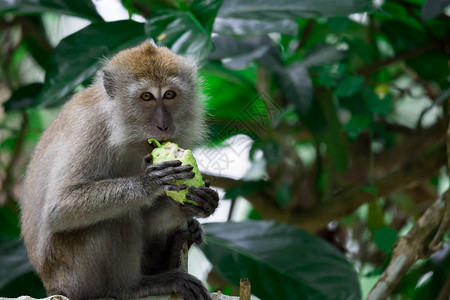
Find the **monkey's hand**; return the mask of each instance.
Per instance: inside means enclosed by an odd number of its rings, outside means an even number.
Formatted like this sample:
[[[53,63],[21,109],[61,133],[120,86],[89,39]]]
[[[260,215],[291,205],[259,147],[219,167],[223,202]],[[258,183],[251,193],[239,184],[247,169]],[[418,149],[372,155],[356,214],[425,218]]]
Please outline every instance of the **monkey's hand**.
[[[173,161],[169,161],[163,162],[156,164],[150,164],[146,167],[143,180],[146,184],[151,185],[152,183],[156,183],[162,186],[164,190],[178,191],[186,189],[187,185],[183,184],[181,185],[177,185],[173,184],[174,181],[182,179],[187,179],[195,177],[195,173],[191,172],[193,168],[192,166],[188,165],[181,166],[182,162],[178,160]]]
[[[203,231],[200,224],[197,220],[193,219],[188,222],[188,228],[180,231],[180,234],[183,240],[187,241],[189,248],[192,244],[196,243],[194,244],[200,245],[203,241]],[[176,234],[178,233],[177,231]]]
[[[196,206],[188,203],[180,206],[180,208],[186,215],[194,217],[206,218],[212,214],[218,206],[219,197],[216,191],[206,186],[196,187],[191,186],[188,190],[190,192],[186,195],[186,199],[192,200],[200,206]]]

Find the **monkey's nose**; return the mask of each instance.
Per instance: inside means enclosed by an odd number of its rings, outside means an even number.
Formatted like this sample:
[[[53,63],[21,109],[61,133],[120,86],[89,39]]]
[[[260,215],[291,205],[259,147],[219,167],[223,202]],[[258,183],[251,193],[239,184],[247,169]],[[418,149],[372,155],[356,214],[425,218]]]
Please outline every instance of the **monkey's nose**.
[[[157,126],[158,129],[162,131],[167,131],[168,127],[167,125],[162,125],[164,126]]]

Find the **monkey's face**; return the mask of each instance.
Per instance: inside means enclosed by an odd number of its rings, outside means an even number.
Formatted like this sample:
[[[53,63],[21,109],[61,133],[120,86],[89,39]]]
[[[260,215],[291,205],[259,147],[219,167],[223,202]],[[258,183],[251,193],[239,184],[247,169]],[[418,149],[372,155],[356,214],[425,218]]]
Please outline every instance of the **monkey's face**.
[[[151,81],[145,78],[139,78],[127,83],[118,91],[117,96],[112,100],[117,102],[116,112],[121,121],[122,125],[126,128],[130,138],[134,138],[134,142],[145,141],[150,138],[154,138],[160,141],[164,141],[168,140],[176,142],[180,142],[187,135],[192,135],[186,131],[195,117],[195,108],[192,107],[197,102],[194,82],[187,81],[181,76],[166,77],[163,81]]]
[[[196,136],[203,123],[203,106],[197,98],[197,90],[196,85],[197,77],[195,64],[180,56],[176,55],[166,48],[153,46],[147,42],[138,47],[126,50],[116,55],[103,70],[103,84],[107,94],[112,98],[114,115],[123,133],[121,137],[132,143],[145,142],[151,137],[161,141],[169,140],[181,145],[187,147],[190,140],[199,140]]]

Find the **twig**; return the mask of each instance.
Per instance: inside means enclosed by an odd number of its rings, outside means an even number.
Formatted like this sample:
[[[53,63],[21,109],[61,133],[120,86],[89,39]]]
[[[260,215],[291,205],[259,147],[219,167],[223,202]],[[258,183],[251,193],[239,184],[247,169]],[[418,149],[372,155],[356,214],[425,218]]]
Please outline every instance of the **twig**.
[[[315,23],[314,19],[309,19],[300,37],[300,41],[298,46],[297,49],[299,49],[299,50],[305,47],[307,41],[314,27]]]
[[[380,61],[367,65],[357,71],[360,75],[367,76],[384,68],[389,65],[399,61],[407,60],[421,55],[434,50],[439,49],[439,45],[433,42],[428,44],[427,44],[420,47],[409,50],[399,54],[393,57]]]
[[[245,278],[240,280],[240,295],[239,300],[250,300],[251,298],[251,286],[250,282],[248,278]]]
[[[446,208],[442,200],[438,199],[430,208],[429,207],[405,237],[400,237],[393,250],[392,258],[388,266],[385,270],[376,284],[367,297],[366,300],[380,300],[387,299],[403,276],[409,269],[427,250],[426,241],[439,225]],[[449,197],[450,193],[447,191],[444,197]]]

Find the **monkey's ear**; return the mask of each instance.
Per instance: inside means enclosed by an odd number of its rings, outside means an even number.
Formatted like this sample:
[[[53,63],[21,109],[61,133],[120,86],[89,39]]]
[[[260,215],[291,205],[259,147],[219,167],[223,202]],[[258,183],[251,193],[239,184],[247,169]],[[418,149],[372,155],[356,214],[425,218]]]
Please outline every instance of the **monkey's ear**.
[[[107,94],[112,98],[115,96],[115,87],[114,76],[113,76],[111,71],[109,70],[104,69],[102,70],[103,74],[103,85],[105,89]]]

